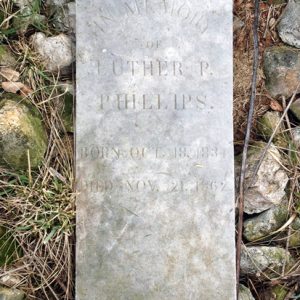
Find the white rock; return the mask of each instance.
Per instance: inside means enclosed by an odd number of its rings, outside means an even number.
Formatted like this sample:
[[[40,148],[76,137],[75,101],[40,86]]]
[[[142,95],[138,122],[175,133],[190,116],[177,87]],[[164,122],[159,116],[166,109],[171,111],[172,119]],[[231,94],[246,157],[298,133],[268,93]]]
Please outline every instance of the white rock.
[[[252,182],[254,171],[259,160],[266,143],[260,142],[251,147],[248,155],[246,168],[245,187],[250,187],[245,189],[245,202],[244,211],[249,214],[259,213],[281,203],[285,195],[285,188],[288,181],[288,177],[285,171],[283,170],[280,162],[281,158],[280,154],[276,147],[272,144],[265,156],[254,180]],[[237,166],[237,174],[240,174],[240,166]]]
[[[255,300],[249,288],[245,287],[244,285],[240,284],[239,287],[239,300]]]
[[[33,47],[40,56],[45,66],[48,71],[57,71],[61,69],[70,65],[74,60],[73,46],[72,43],[71,38],[64,34],[60,34],[56,36],[52,37],[46,37],[45,34],[39,32],[32,35],[31,39]]]
[[[300,48],[300,0],[290,0],[281,17],[281,19],[278,25],[278,31],[282,41],[290,45],[295,47]]]

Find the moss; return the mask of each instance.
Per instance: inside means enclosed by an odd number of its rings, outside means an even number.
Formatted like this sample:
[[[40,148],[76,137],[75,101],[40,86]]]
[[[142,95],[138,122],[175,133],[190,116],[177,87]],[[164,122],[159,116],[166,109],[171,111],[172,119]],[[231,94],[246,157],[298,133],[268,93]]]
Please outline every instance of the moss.
[[[259,135],[265,140],[268,141],[272,135],[277,126],[280,121],[280,114],[277,112],[269,111],[259,118],[258,121],[257,127]],[[280,147],[287,148],[288,146],[288,140],[284,133],[284,129],[282,125],[281,125],[277,131],[273,141],[275,145],[279,146]]]
[[[277,286],[273,287],[272,290],[272,294],[273,298],[271,299],[278,300],[285,300],[286,295],[288,294],[288,290],[283,287],[284,286]]]
[[[8,46],[4,45],[0,45],[0,65],[5,66],[12,67],[12,68],[16,66],[17,62],[14,56],[10,50]]]
[[[35,168],[41,164],[47,146],[46,139],[46,133],[41,120],[40,114],[34,106],[27,102],[23,101],[20,103],[20,98],[7,93],[0,103],[0,152],[2,159],[2,163],[14,169],[28,169],[28,150],[30,158],[31,167]],[[5,107],[5,112],[1,112]]]

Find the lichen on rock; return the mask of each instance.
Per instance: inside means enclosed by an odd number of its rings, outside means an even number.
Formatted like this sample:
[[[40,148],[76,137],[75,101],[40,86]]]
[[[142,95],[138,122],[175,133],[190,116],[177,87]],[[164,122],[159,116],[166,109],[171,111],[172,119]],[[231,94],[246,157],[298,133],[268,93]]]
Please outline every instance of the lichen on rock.
[[[264,55],[264,71],[266,78],[266,88],[272,97],[278,97],[282,97],[280,96],[288,97],[292,96],[296,91],[300,92],[300,88],[298,87],[300,78],[300,50],[293,48],[285,46],[275,46],[266,49]]]
[[[40,114],[34,106],[14,95],[10,94],[6,94],[0,101],[0,164],[16,169],[27,169],[29,160],[32,169],[38,167],[42,162],[47,145],[46,133],[41,120]]]
[[[266,143],[262,142],[257,142],[251,146],[248,155],[246,167],[245,186],[247,187],[245,190],[245,202],[244,211],[248,214],[260,213],[276,205],[279,205],[283,200],[286,194],[285,189],[289,179],[286,173],[281,166],[281,156],[277,148],[272,143],[268,150],[257,172],[256,176],[254,176],[254,172],[262,154],[263,150],[266,146]],[[241,157],[236,157],[236,173],[240,174],[240,161]]]
[[[282,269],[284,266],[286,271],[290,269],[294,261],[290,253],[284,249],[279,247],[255,246],[251,247],[243,247],[241,255],[241,273],[251,275],[259,275],[264,274],[271,277],[275,275],[281,274]]]
[[[249,241],[254,241],[267,236],[278,229],[284,224],[288,217],[288,207],[287,203],[283,203],[282,205],[275,206],[264,212],[252,218],[248,219],[244,222],[244,237]]]

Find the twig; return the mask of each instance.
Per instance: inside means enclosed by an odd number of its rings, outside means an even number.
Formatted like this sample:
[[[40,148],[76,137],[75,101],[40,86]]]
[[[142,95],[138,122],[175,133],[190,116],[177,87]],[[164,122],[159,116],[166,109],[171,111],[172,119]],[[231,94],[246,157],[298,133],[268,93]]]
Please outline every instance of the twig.
[[[237,287],[237,298],[239,298],[239,286],[240,272],[241,250],[242,238],[243,222],[244,200],[244,185],[246,169],[246,163],[249,144],[252,125],[252,121],[254,113],[254,105],[256,96],[257,74],[258,67],[259,63],[259,46],[258,37],[259,15],[259,0],[255,0],[255,7],[254,18],[253,31],[254,47],[253,70],[252,78],[251,89],[250,105],[248,114],[245,140],[243,149],[242,164],[240,176],[239,189],[239,206],[238,229],[237,244],[236,265]]]

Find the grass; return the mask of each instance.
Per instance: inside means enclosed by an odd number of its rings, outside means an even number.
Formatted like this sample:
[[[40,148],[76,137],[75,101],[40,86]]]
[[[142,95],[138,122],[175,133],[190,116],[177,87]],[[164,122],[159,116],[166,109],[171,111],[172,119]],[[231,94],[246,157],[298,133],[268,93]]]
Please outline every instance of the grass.
[[[21,73],[21,81],[31,87],[35,92],[25,99],[30,101],[40,112],[48,137],[48,146],[43,164],[36,170],[29,170],[22,172],[0,168],[0,228],[3,227],[11,238],[9,242],[16,244],[17,251],[13,262],[8,261],[0,270],[0,281],[8,275],[12,278],[7,285],[22,289],[27,295],[27,299],[48,299],[67,300],[74,299],[74,266],[75,196],[73,190],[74,177],[73,172],[73,135],[66,132],[61,115],[64,92],[59,82],[63,80],[72,80],[72,74],[52,74],[45,72],[39,58],[30,48],[29,36],[36,31],[47,30],[47,35],[51,34],[50,28],[41,26],[30,26],[26,33],[18,33],[16,29],[12,27],[12,17],[19,12],[10,0],[0,2],[0,12],[2,16],[0,40],[4,43],[8,44],[18,59],[17,71]],[[35,12],[43,11],[44,6],[38,6],[33,8]]]

